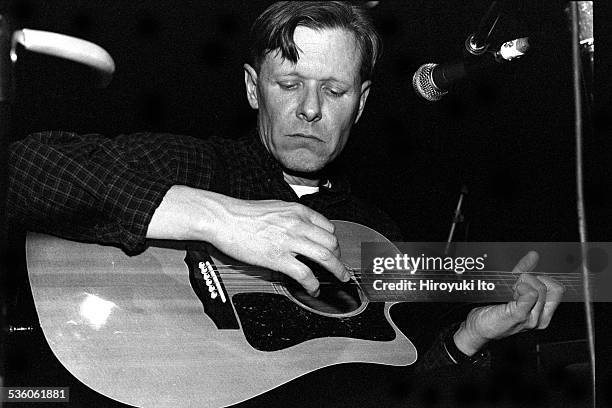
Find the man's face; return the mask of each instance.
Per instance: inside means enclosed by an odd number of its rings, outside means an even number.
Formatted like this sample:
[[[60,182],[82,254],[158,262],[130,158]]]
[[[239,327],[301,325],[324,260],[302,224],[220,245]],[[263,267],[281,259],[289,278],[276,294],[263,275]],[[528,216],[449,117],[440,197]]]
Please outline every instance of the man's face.
[[[369,92],[370,81],[361,82],[359,71],[360,67],[360,53],[352,33],[337,29],[326,29],[318,31],[298,26],[294,33],[294,40],[299,52],[299,61],[295,64],[281,58],[280,54],[273,51],[268,54],[262,64],[258,74],[249,64],[245,65],[245,79],[248,99],[252,107],[258,110],[258,127],[260,137],[267,150],[289,171],[305,173],[317,172],[338,156],[347,142],[351,128],[360,116]]]

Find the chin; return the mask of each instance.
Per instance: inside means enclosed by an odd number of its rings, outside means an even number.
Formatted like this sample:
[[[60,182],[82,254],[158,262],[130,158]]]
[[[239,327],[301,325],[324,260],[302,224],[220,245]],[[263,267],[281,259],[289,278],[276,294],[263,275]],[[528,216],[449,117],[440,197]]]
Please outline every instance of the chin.
[[[300,150],[284,154],[278,159],[284,168],[293,172],[306,173],[315,173],[323,169],[330,161],[327,157],[323,158],[309,151],[304,151]]]

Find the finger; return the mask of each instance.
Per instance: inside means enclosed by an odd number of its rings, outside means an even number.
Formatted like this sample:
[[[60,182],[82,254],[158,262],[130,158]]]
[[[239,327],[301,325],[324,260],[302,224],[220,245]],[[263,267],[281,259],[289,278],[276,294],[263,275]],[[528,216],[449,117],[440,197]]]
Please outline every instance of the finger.
[[[307,207],[300,205],[305,212],[306,218],[314,228],[305,228],[302,232],[307,238],[330,250],[338,259],[340,256],[340,250],[337,238],[334,234],[335,230],[335,225],[325,217],[319,213]]]
[[[530,285],[519,280],[515,286],[515,300],[510,302],[507,304],[509,316],[514,325],[521,325],[529,319],[532,310],[538,299],[538,291]]]
[[[554,313],[562,299],[565,288],[561,283],[552,278],[538,275],[538,279],[543,282],[547,289],[547,296],[545,304],[538,326],[539,329],[544,329],[549,325]]]
[[[319,295],[319,282],[316,278],[311,270],[304,264],[291,256],[289,256],[283,259],[282,263],[284,267],[282,271],[284,273],[298,282],[311,296],[316,297]]]
[[[336,236],[329,231],[317,226],[313,225],[309,228],[305,228],[303,231],[303,234],[306,238],[315,243],[327,249],[333,253],[336,258],[340,258],[340,249],[338,240]]]
[[[344,282],[348,281],[350,279],[350,275],[344,265],[332,251],[310,240],[305,239],[297,241],[293,247],[296,254],[302,255],[316,262],[330,272],[340,280]]]
[[[539,259],[539,254],[535,251],[529,251],[524,257],[520,259],[516,266],[514,268],[512,272],[521,274],[520,273],[532,271],[535,267]]]
[[[325,217],[319,213],[315,211],[308,208],[307,216],[310,222],[319,227],[322,228],[332,234],[335,232],[335,225]]]
[[[534,275],[524,273],[519,276],[518,281],[528,285],[537,291],[537,298],[536,302],[532,307],[528,320],[524,323],[524,327],[531,329],[538,327],[539,323],[545,304],[547,296],[547,286]]]

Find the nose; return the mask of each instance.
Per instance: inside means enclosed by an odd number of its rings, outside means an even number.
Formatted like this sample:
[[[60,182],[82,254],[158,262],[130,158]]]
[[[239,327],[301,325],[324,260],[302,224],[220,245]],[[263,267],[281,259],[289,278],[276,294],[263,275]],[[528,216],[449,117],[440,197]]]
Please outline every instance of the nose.
[[[315,87],[304,86],[301,98],[301,100],[296,113],[299,118],[304,120],[308,122],[315,122],[320,120],[322,116],[321,113],[321,102],[319,90]]]

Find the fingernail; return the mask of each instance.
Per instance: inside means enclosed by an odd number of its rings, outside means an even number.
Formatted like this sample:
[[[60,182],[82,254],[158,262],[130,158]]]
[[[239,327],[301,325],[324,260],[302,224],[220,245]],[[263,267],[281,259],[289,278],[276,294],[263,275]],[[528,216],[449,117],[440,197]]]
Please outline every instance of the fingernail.
[[[316,297],[318,297],[320,293],[320,289],[318,288],[313,292],[312,291],[311,296]]]

